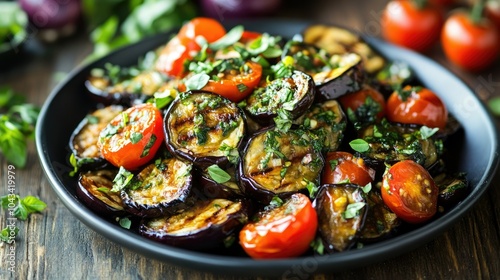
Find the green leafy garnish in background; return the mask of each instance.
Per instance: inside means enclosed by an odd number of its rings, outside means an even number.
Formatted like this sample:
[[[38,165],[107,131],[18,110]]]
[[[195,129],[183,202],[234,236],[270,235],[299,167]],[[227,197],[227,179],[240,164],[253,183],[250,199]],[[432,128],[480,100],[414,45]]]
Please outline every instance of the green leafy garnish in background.
[[[94,31],[91,34],[91,39],[94,44],[94,50],[88,59],[95,59],[103,56],[115,49],[140,40],[145,37],[167,31],[173,28],[179,27],[186,21],[196,16],[197,12],[195,4],[189,0],[173,0],[167,1],[155,0],[84,0],[82,2],[84,14],[89,28]]]
[[[17,2],[0,2],[0,52],[7,50],[11,48],[15,48],[25,40],[27,35],[25,28],[28,23],[28,19],[26,14],[22,10]]]
[[[27,196],[21,199],[18,195],[10,196],[7,195],[0,197],[0,201],[1,205],[4,210],[8,211],[12,210],[15,217],[21,220],[26,220],[29,214],[43,211],[47,205],[42,201],[36,197],[32,196]],[[11,204],[16,205],[11,209]]]
[[[34,105],[25,103],[23,96],[14,93],[12,89],[7,87],[2,87],[0,90],[0,151],[10,163],[14,164],[16,167],[21,168],[25,167],[27,158],[27,140],[34,138],[35,127],[40,109]]]

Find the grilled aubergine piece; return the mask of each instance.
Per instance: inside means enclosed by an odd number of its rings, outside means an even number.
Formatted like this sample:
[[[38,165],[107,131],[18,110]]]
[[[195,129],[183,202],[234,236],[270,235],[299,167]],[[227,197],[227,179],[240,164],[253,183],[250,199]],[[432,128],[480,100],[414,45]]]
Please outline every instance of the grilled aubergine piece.
[[[212,178],[207,171],[201,171],[198,177],[199,189],[201,192],[199,196],[209,198],[221,198],[230,199],[244,196],[239,188],[238,183],[236,179],[236,171],[235,166],[231,165],[231,166],[225,168],[224,171],[230,175],[230,179],[225,182],[218,182]]]
[[[245,110],[252,119],[262,125],[267,125],[272,124],[273,119],[277,116],[280,110],[285,110],[289,112],[292,119],[295,119],[304,113],[310,107],[314,100],[316,91],[313,80],[310,76],[303,72],[295,70],[290,77],[278,78],[268,83],[264,86],[256,89],[246,100]]]
[[[193,199],[190,196],[192,185],[192,164],[173,157],[172,158],[160,159],[148,165],[131,179],[131,181],[121,191],[121,195],[126,210],[135,215],[143,217],[155,217],[168,214],[173,214],[189,206]]]
[[[283,57],[289,56],[293,57],[294,67],[299,70],[311,75],[318,90],[317,95],[317,100],[326,100],[333,99],[345,94],[358,91],[365,80],[364,70],[361,63],[362,57],[355,53],[330,54],[314,45],[291,40],[287,43],[284,49]]]
[[[385,205],[379,192],[375,190],[371,190],[366,196],[366,200],[369,206],[367,211],[365,223],[362,229],[359,237],[361,242],[368,243],[379,241],[390,236],[398,227],[401,224],[401,220]]]
[[[78,197],[91,209],[97,213],[106,216],[121,216],[126,213],[124,209],[122,200],[119,194],[110,190],[113,188],[113,180],[117,173],[117,170],[110,170],[102,169],[104,170],[91,171],[81,174],[78,182],[78,186],[76,192]]]
[[[383,68],[385,64],[385,59],[374,50],[357,34],[349,30],[340,27],[317,24],[318,25],[312,25],[306,28],[303,32],[303,36],[304,42],[318,46],[320,48],[324,49],[331,54],[343,54],[353,52],[359,54],[362,58],[363,64],[366,71],[370,74],[375,74]]]
[[[175,215],[143,220],[139,230],[142,235],[162,243],[174,246],[197,249],[216,247],[222,244],[226,238],[233,238],[242,225],[248,220],[248,213],[249,209],[247,203],[243,201],[233,201],[225,199],[198,200],[195,205]]]
[[[324,102],[313,104],[309,110],[305,114],[295,121],[302,129],[310,131],[311,141],[321,144],[323,152],[335,151],[338,149],[344,136],[344,132],[346,128],[347,122],[345,115],[339,103],[335,100],[328,100]]]
[[[105,164],[105,161],[101,154],[97,144],[100,132],[105,128],[112,119],[123,111],[123,106],[112,105],[110,106],[98,109],[85,117],[80,123],[71,135],[69,145],[71,150],[80,166],[84,169],[87,168],[96,168]]]
[[[238,148],[242,141],[246,128],[243,112],[231,101],[218,95],[208,92],[199,91],[195,92],[188,92],[184,94],[174,102],[168,110],[164,119],[165,125],[164,124],[165,141],[170,152],[179,158],[190,161],[199,168],[204,169],[213,164],[224,166],[229,162],[228,154],[227,152]]]
[[[250,138],[245,148],[241,159],[239,163],[237,174],[242,192],[254,198],[264,204],[269,204],[272,199],[275,195],[285,198],[296,192],[307,190],[307,185],[311,183],[315,184],[319,181],[319,177],[324,165],[324,160],[320,151],[315,149],[305,131],[291,130],[286,133],[284,133],[271,128],[256,134]]]
[[[330,252],[336,252],[348,250],[355,244],[358,239],[360,233],[363,228],[368,206],[362,190],[358,185],[348,184],[328,184],[321,187],[313,203],[318,215],[318,228],[319,234],[325,245],[325,249]]]

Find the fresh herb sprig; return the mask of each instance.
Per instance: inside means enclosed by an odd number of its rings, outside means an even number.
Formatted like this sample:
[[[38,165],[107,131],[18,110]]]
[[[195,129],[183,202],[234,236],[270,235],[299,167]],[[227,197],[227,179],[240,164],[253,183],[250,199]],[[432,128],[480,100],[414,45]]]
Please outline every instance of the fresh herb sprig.
[[[35,127],[40,110],[39,108],[32,104],[27,104],[22,96],[15,93],[11,88],[3,87],[0,90],[0,151],[10,163],[14,164],[16,167],[21,168],[25,167],[27,159],[27,145],[28,139],[33,139],[34,135]]]
[[[46,208],[47,204],[36,197],[32,196],[27,196],[21,199],[19,195],[14,195],[10,194],[12,195],[7,195],[0,197],[0,203],[2,207],[5,211],[13,211],[9,214],[21,220],[26,220],[30,214],[40,212]],[[14,205],[14,207],[11,206]]]

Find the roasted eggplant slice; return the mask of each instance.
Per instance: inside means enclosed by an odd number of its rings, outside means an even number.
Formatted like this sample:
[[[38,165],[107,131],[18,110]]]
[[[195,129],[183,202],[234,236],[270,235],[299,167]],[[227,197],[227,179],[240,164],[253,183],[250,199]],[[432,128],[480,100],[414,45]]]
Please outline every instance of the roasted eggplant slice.
[[[197,91],[185,93],[173,103],[167,112],[164,120],[165,138],[167,147],[171,153],[182,159],[190,161],[199,168],[204,169],[213,164],[224,166],[229,162],[228,151],[238,149],[245,133],[245,122],[243,113],[236,104],[218,95],[208,92]]]
[[[139,230],[142,235],[165,244],[182,247],[196,249],[200,249],[221,246],[226,238],[231,238],[248,219],[248,207],[245,202],[222,199],[214,199],[197,201],[194,206],[176,215],[143,220]]]
[[[280,110],[285,110],[291,113],[291,119],[295,119],[304,113],[310,107],[314,100],[315,96],[315,88],[313,80],[310,76],[303,72],[297,70],[292,73],[291,77],[279,78],[272,81],[268,84],[255,90],[246,100],[245,110],[253,120],[263,125],[271,124],[273,119],[277,116]]]
[[[374,50],[358,35],[346,29],[334,26],[320,25],[312,25],[303,31],[303,38],[305,43],[313,44],[325,50],[331,54],[342,54],[352,52],[359,54],[362,58],[364,67],[369,74],[374,74],[384,67],[385,63],[385,59]]]
[[[302,129],[311,131],[311,140],[315,144],[319,143],[323,146],[321,148],[323,152],[334,151],[338,149],[342,141],[347,123],[344,113],[339,104],[336,100],[329,100],[322,103],[314,103],[311,107],[304,115],[295,121]]]
[[[361,89],[365,79],[364,71],[361,62],[361,57],[354,53],[347,53],[349,54],[337,55],[333,55],[330,59],[330,64],[332,67],[324,71],[314,74],[313,78],[318,90],[318,99],[328,100],[337,98],[345,94],[358,91]]]
[[[324,164],[323,158],[319,150],[316,150],[305,132],[291,130],[286,133],[280,132],[274,129],[270,129],[260,132],[255,135],[248,141],[238,167],[237,175],[243,192],[255,198],[263,204],[268,204],[276,194],[283,198],[287,197],[293,193],[306,190],[308,184],[319,182],[319,177]]]
[[[230,175],[231,179],[226,182],[220,183],[215,180],[211,177],[207,171],[203,171],[199,176],[199,182],[201,194],[199,194],[203,197],[210,198],[222,198],[229,199],[233,198],[242,197],[243,195],[239,188],[238,183],[236,179],[236,170],[234,166],[229,167],[224,170]]]
[[[123,111],[123,106],[112,105],[107,107],[96,110],[84,118],[77,127],[70,138],[70,142],[69,145],[79,165],[84,168],[89,167],[89,168],[101,166],[105,161],[103,158],[97,145],[100,132],[105,128],[112,119]]]
[[[385,205],[379,192],[372,190],[365,196],[369,207],[367,211],[365,223],[360,235],[360,241],[364,243],[369,243],[379,241],[390,236],[401,223],[400,219]]]
[[[469,191],[468,186],[468,181],[465,173],[449,174],[443,173],[433,178],[439,189],[438,201],[438,205],[444,207],[444,210],[446,210],[453,206],[457,205],[458,203],[466,197]]]
[[[105,216],[121,216],[126,213],[124,209],[122,200],[119,194],[110,190],[113,188],[113,180],[117,173],[117,170],[99,170],[83,173],[80,175],[76,192],[78,197],[91,209],[96,212]]]
[[[147,166],[130,180],[121,191],[121,195],[126,210],[131,213],[143,217],[157,217],[162,215],[173,214],[189,206],[193,199],[190,196],[192,185],[192,165],[176,158],[168,158],[163,160],[159,159]]]
[[[367,163],[379,173],[385,170],[384,162],[392,164],[398,161],[410,159],[418,163],[427,168],[429,168],[437,162],[442,152],[442,144],[440,140],[435,140],[431,138],[423,138],[417,129],[406,127],[392,125],[386,121],[382,121],[382,123],[368,126],[360,131],[360,137],[369,144],[369,149],[361,153]]]
[[[319,234],[325,244],[325,249],[330,252],[336,252],[348,250],[355,244],[362,229],[363,228],[368,206],[362,190],[359,186],[350,184],[339,184],[337,185],[323,185],[320,189],[313,203],[318,215],[318,228]]]

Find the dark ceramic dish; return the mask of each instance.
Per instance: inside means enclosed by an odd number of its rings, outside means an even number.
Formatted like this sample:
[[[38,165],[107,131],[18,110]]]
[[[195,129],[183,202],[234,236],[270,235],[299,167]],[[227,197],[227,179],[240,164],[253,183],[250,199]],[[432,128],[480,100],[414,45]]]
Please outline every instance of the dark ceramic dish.
[[[68,177],[68,173],[71,169],[67,159],[70,153],[67,143],[71,133],[76,126],[94,105],[85,93],[84,83],[91,68],[102,66],[106,62],[122,65],[132,65],[137,62],[137,58],[152,49],[166,42],[168,35],[161,35],[143,41],[137,44],[119,50],[91,64],[77,69],[51,93],[42,110],[36,132],[36,143],[40,160],[47,177],[55,192],[70,211],[86,225],[111,240],[136,252],[173,264],[205,271],[244,275],[259,275],[292,276],[295,268],[312,273],[321,273],[351,269],[377,262],[408,252],[435,238],[465,215],[485,192],[495,172],[498,163],[497,148],[497,133],[491,117],[483,105],[470,88],[455,76],[440,65],[418,54],[393,46],[372,38],[365,39],[389,59],[398,59],[408,62],[420,80],[428,87],[438,93],[447,105],[449,110],[463,126],[463,131],[447,148],[452,151],[450,161],[456,170],[466,171],[471,185],[471,193],[462,202],[440,217],[423,226],[388,240],[366,246],[361,249],[321,256],[311,256],[289,259],[258,261],[225,252],[202,252],[186,250],[159,244],[121,227],[97,215],[78,200],[76,196],[77,183],[75,178]],[[263,31],[288,37],[300,32],[310,23],[289,21],[262,20],[258,22],[242,22],[248,30]]]

